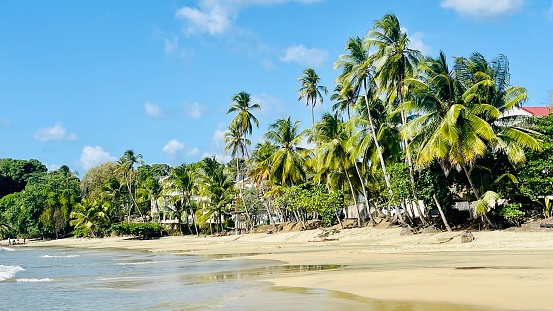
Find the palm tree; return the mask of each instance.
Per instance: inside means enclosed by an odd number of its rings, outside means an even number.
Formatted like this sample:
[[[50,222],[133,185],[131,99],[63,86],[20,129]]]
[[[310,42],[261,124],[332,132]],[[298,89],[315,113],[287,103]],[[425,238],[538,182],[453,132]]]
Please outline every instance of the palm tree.
[[[98,228],[109,220],[107,216],[108,204],[106,203],[101,204],[97,202],[92,202],[87,199],[83,199],[81,202],[76,204],[75,210],[70,213],[71,220],[69,225],[74,226],[75,230],[80,230],[83,234],[87,235],[91,235],[92,237],[96,237],[96,233]]]
[[[238,127],[236,123],[231,123],[228,131],[224,134],[224,139],[227,144],[224,150],[226,154],[232,149],[231,156],[236,162],[236,183],[238,184],[241,175],[240,172],[240,165],[239,156],[247,156],[247,148],[251,143],[251,141],[241,134]],[[239,186],[239,193],[249,224],[250,222],[250,217],[247,206],[246,206],[242,191],[243,183],[243,179]]]
[[[276,184],[289,186],[298,184],[305,180],[306,174],[305,161],[307,157],[307,150],[299,145],[307,133],[305,130],[300,132],[299,129],[300,122],[296,120],[293,124],[289,116],[287,119],[279,119],[269,126],[269,130],[265,135],[266,140],[278,146],[278,150],[271,156],[271,167],[270,169],[271,177]]]
[[[234,184],[224,172],[224,165],[216,161],[214,157],[210,158],[204,158],[200,163],[201,166],[204,173],[202,189],[205,196],[209,197],[209,202],[204,203],[204,208],[205,212],[202,218],[207,219],[213,215],[217,216],[217,222],[218,228],[222,227],[221,219],[223,210],[226,207],[232,202]]]
[[[258,143],[252,153],[252,156],[250,160],[252,168],[249,173],[250,176],[254,181],[258,190],[264,198],[267,191],[267,185],[270,177],[271,159],[272,155],[278,150],[278,146],[266,140],[264,142]],[[272,224],[274,224],[270,208],[271,202],[270,198],[266,198],[264,201],[267,213]],[[283,221],[282,213],[277,213],[278,217]]]
[[[303,75],[296,80],[301,82],[301,87],[297,91],[299,95],[298,101],[304,98],[306,99],[306,106],[311,106],[312,118],[312,123],[314,126],[314,108],[318,102],[323,103],[323,98],[322,93],[326,94],[329,92],[325,86],[319,85],[320,77],[316,73],[314,69],[310,68],[306,68],[303,72]]]
[[[488,148],[488,143],[496,139],[496,136],[491,125],[479,116],[481,114],[499,116],[499,111],[492,105],[470,102],[477,87],[472,86],[467,89],[460,81],[453,72],[448,69],[445,55],[442,51],[436,59],[429,59],[421,65],[421,76],[418,80],[412,79],[407,80],[415,95],[413,100],[405,103],[404,109],[416,109],[420,115],[407,124],[402,131],[403,137],[413,137],[408,149],[418,149],[416,161],[418,165],[425,165],[437,158],[446,169],[453,166],[463,170],[469,182],[471,188],[476,198],[480,200],[480,193],[469,173],[470,168],[478,158],[482,157]]]
[[[176,211],[177,218],[180,226],[183,211],[186,212],[191,216],[196,235],[199,235],[195,221],[191,201],[192,196],[197,193],[197,186],[196,182],[198,177],[192,165],[182,164],[172,169],[169,176],[169,180],[172,189],[179,191],[180,195],[180,201],[177,205],[181,208]],[[182,234],[182,228],[179,226],[180,233]],[[188,227],[190,225],[187,220]]]
[[[503,116],[515,106],[521,106],[528,98],[527,90],[523,87],[510,85],[509,63],[507,57],[501,54],[490,63],[479,53],[473,53],[470,58],[456,57],[455,71],[458,78],[465,88],[473,88],[470,98],[465,99],[469,102],[474,102],[491,105],[499,111],[499,117],[495,114],[478,114],[491,125],[497,138],[490,142],[492,148],[505,154],[511,163],[518,164],[525,162],[525,149],[537,150],[541,147],[535,136],[539,135],[534,131],[530,130],[528,126],[530,122],[510,122],[510,117]]]
[[[361,217],[361,211],[357,201],[357,192],[354,188],[352,180],[349,173],[350,169],[356,164],[346,149],[346,144],[349,136],[342,121],[335,115],[324,113],[320,122],[315,125],[315,131],[314,138],[318,146],[318,150],[316,159],[318,175],[325,171],[329,173],[327,182],[331,181],[332,177],[336,177],[336,172],[346,177],[357,211],[357,219],[359,228],[362,224]]]
[[[373,121],[371,111],[371,104],[377,100],[377,96],[375,90],[376,86],[374,82],[373,73],[372,60],[369,56],[369,46],[365,44],[361,38],[357,37],[349,38],[344,49],[349,53],[340,55],[338,59],[334,64],[335,69],[342,68],[342,72],[336,80],[336,85],[342,85],[342,93],[345,97],[350,91],[354,94],[361,94],[362,91],[365,102],[365,106],[369,123],[370,132],[383,173],[388,191],[391,191],[389,177],[387,172],[382,150],[376,134],[377,128]]]
[[[130,222],[131,209],[134,206],[141,216],[144,222],[145,220],[142,213],[139,208],[134,196],[132,185],[135,178],[135,174],[134,165],[143,163],[142,158],[143,158],[142,154],[135,154],[134,150],[130,149],[125,151],[123,155],[117,163],[118,167],[117,171],[118,170],[122,171],[127,185],[129,198],[128,222]]]
[[[351,117],[351,107],[356,104],[358,98],[358,94],[356,94],[354,89],[350,88],[343,91],[343,85],[339,84],[335,87],[334,93],[331,95],[330,99],[336,103],[332,106],[332,110],[342,115],[344,111],[347,111],[347,115],[349,120]]]
[[[255,116],[250,111],[255,109],[260,110],[261,108],[259,104],[251,104],[251,97],[249,93],[245,92],[240,92],[232,96],[233,103],[230,106],[227,112],[227,114],[235,112],[238,112],[231,122],[230,128],[236,128],[238,132],[240,137],[244,137],[252,134],[252,121],[258,128],[259,122]],[[246,147],[245,154],[246,158],[248,155]]]
[[[376,47],[376,51],[371,57],[377,65],[376,72],[377,76],[376,78],[382,90],[386,92],[389,103],[397,103],[400,107],[404,100],[404,82],[407,77],[413,77],[420,59],[422,57],[420,51],[409,48],[409,40],[407,34],[401,26],[397,17],[393,14],[386,14],[383,18],[374,22],[374,29],[369,31],[367,35],[367,43],[369,48]],[[411,182],[413,194],[416,198],[416,194],[412,159],[410,154],[406,151],[406,157],[409,165]],[[403,126],[407,123],[406,110],[400,110]],[[407,145],[407,137],[403,140],[405,149]]]

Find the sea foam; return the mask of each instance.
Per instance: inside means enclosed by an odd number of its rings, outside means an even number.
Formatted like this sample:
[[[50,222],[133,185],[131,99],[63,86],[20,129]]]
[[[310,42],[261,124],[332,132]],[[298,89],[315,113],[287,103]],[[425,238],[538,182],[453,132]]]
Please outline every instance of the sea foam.
[[[0,265],[0,282],[14,277],[15,276],[17,272],[25,270],[22,267],[18,266],[10,266]]]
[[[40,258],[69,258],[80,257],[80,255],[42,255],[44,256],[40,256]]]
[[[0,247],[0,250],[3,251],[15,251],[15,249],[6,247]]]
[[[53,279],[47,278],[40,279],[34,278],[22,278],[20,279],[16,279],[17,282],[49,282],[53,281]]]

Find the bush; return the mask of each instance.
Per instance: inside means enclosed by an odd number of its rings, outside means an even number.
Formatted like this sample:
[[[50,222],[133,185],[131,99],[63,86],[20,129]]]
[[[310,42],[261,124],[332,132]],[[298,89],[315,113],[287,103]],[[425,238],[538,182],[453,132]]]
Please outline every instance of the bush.
[[[143,239],[157,238],[161,237],[162,228],[159,224],[155,223],[123,223],[119,224],[111,225],[110,231],[120,236],[131,235],[135,237],[139,237]]]

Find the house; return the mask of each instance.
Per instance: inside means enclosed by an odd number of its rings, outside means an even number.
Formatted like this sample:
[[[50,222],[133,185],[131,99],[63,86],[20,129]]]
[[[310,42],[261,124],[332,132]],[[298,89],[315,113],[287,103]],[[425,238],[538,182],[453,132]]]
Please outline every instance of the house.
[[[533,117],[542,117],[547,116],[553,112],[553,107],[542,106],[540,107],[535,106],[533,107],[518,107],[516,106],[511,109],[503,114],[502,117],[520,116]]]

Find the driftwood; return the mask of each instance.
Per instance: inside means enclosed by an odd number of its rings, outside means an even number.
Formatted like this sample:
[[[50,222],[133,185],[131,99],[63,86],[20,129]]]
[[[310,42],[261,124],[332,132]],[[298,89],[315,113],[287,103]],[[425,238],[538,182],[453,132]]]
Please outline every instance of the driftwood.
[[[540,223],[540,228],[553,228],[553,223]]]
[[[336,229],[329,230],[325,229],[323,229],[321,233],[316,236],[321,239],[317,240],[311,240],[308,242],[322,242],[333,241],[337,241],[340,239],[338,238],[328,238],[329,235],[333,235],[339,233],[340,233],[340,231]]]

